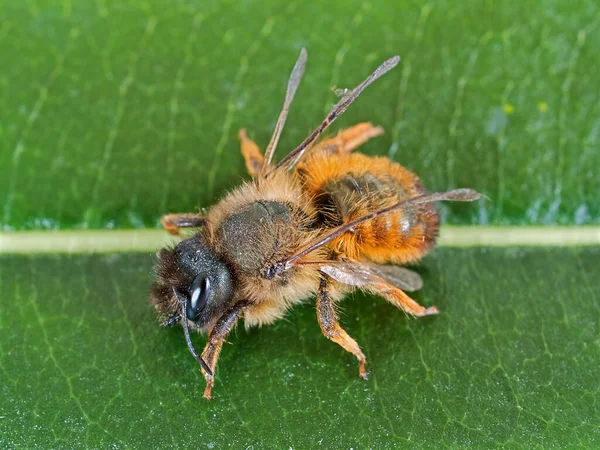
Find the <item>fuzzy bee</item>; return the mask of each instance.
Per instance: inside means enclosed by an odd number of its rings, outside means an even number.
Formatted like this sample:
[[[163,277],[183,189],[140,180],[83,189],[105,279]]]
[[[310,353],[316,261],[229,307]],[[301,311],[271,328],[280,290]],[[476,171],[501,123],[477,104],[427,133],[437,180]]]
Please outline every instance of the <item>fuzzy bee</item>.
[[[335,137],[317,142],[320,135],[362,92],[366,87],[398,64],[397,55],[385,61],[365,80],[355,88],[341,92],[341,98],[319,126],[297,147],[274,165],[272,160],[291,103],[304,71],[307,55],[303,48],[291,74],[284,103],[271,140],[263,155],[256,144],[240,130],[241,150],[253,181],[244,183],[202,214],[168,214],[161,220],[167,231],[178,235],[181,228],[198,228],[197,232],[174,247],[160,250],[155,268],[156,281],[151,290],[150,299],[166,326],[182,324],[188,348],[200,365],[207,384],[203,397],[211,398],[217,360],[225,339],[241,316],[247,327],[269,324],[283,317],[292,306],[316,294],[317,319],[324,335],[358,358],[360,376],[367,379],[366,359],[358,344],[339,324],[335,304],[352,290],[359,288],[380,296],[414,317],[438,313],[435,307],[423,307],[404,293],[422,288],[420,275],[398,265],[418,261],[434,246],[440,219],[432,203],[440,200],[473,201],[481,196],[470,188],[428,194],[417,175],[385,157],[370,157],[352,151],[384,130],[367,123],[361,123],[341,132]],[[208,332],[208,341],[201,355],[196,352],[190,338],[190,331]]]

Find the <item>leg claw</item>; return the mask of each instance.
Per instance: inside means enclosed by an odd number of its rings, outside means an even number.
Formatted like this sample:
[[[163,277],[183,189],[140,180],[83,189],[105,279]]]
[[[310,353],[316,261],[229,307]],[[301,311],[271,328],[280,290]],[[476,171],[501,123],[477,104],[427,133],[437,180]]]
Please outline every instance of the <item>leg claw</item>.
[[[213,398],[211,394],[212,389],[213,385],[209,384],[207,384],[206,388],[205,388],[203,396],[204,398],[209,400]]]
[[[365,380],[368,380],[368,373],[365,368],[365,362],[361,362],[359,368],[359,376]]]
[[[439,310],[434,306],[430,306],[432,307],[427,308],[421,312],[417,314],[415,314],[416,316],[421,317],[431,315],[435,315],[439,314]]]

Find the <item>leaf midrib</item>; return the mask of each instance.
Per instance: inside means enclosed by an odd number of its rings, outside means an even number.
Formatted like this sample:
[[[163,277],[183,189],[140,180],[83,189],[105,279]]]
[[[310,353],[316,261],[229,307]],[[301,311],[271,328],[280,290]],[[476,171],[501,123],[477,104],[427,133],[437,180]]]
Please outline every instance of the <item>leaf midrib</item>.
[[[43,253],[113,253],[136,252],[152,252],[166,244],[175,242],[176,238],[159,229],[142,229],[140,230],[104,230],[32,231],[4,232],[0,233],[0,253],[38,254]],[[484,247],[488,246],[499,247],[522,246],[569,246],[600,245],[600,226],[536,227],[455,226],[442,226],[438,245],[445,247]]]

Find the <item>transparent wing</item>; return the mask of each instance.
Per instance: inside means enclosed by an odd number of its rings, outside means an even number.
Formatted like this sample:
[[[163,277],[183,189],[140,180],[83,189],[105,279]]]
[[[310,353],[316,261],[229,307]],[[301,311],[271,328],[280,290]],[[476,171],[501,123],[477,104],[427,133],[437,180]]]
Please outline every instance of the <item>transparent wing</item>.
[[[372,272],[376,274],[393,285],[405,291],[412,292],[419,290],[423,287],[423,280],[419,274],[407,268],[393,265],[377,265],[373,264],[369,266]]]
[[[337,281],[348,285],[360,287],[375,283],[380,281],[380,277],[376,275],[368,269],[368,267],[359,263],[347,263],[342,262],[329,265],[321,266],[319,270]]]
[[[413,271],[403,267],[387,265],[380,265],[364,263],[341,262],[333,264],[321,266],[320,270],[332,278],[344,284],[359,287],[375,285],[388,284],[410,292],[418,290],[422,287],[423,282],[419,274]]]

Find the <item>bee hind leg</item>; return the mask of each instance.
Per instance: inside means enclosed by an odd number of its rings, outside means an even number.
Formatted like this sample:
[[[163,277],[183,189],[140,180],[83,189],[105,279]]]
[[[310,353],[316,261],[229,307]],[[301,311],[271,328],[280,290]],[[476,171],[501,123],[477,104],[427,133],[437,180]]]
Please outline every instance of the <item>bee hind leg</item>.
[[[339,132],[338,135],[332,138],[326,139],[317,144],[314,149],[315,152],[322,151],[335,154],[346,154],[351,152],[368,141],[370,139],[378,136],[384,133],[383,127],[375,126],[368,122],[362,122]]]
[[[426,308],[419,304],[400,289],[389,284],[377,284],[368,286],[366,289],[375,294],[381,296],[394,305],[411,315],[419,317],[430,315],[434,315],[439,313],[438,309],[434,306]]]
[[[249,173],[253,178],[257,178],[263,166],[264,161],[264,157],[256,143],[248,137],[245,128],[238,131],[238,136],[240,140],[241,148],[241,152],[244,157],[246,167]]]
[[[193,213],[177,213],[173,214],[168,214],[161,217],[161,224],[169,234],[180,236],[180,228],[196,228],[201,226],[205,223],[205,219],[201,216]]]
[[[334,307],[333,301],[328,290],[328,286],[327,277],[322,277],[317,297],[317,315],[320,326],[323,333],[326,337],[339,345],[347,351],[353,354],[359,361],[359,375],[364,379],[369,378],[365,368],[366,358],[356,341],[339,325],[337,314]]]

